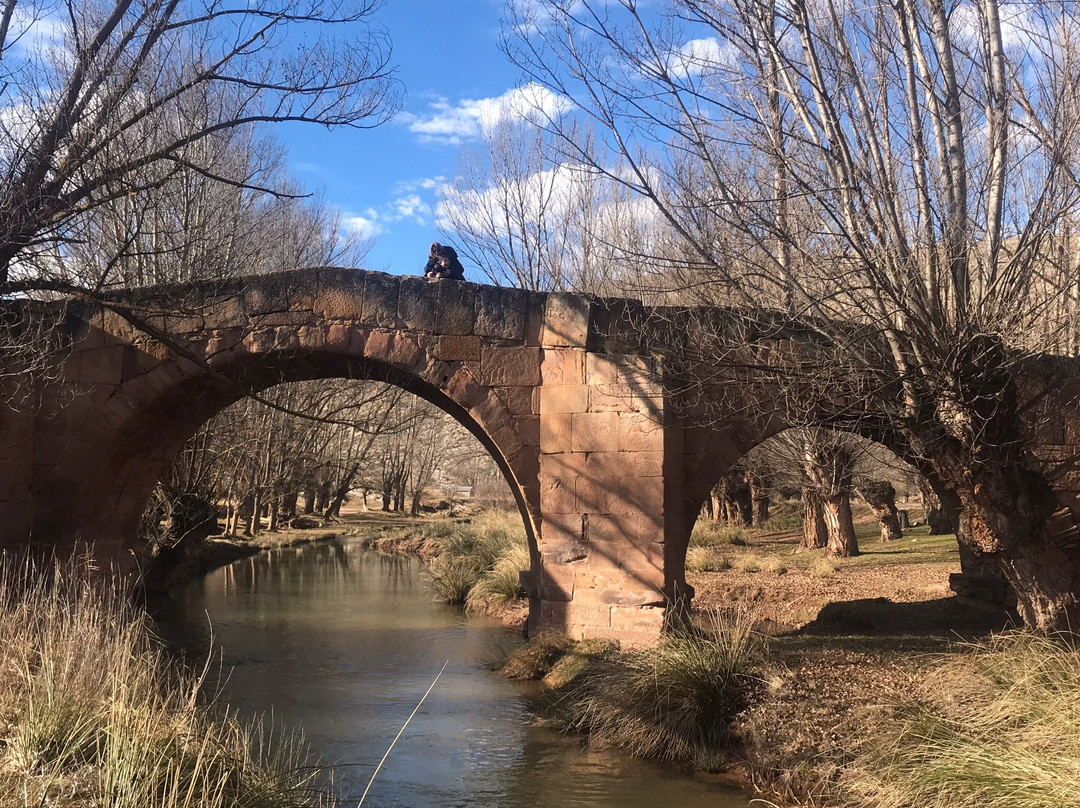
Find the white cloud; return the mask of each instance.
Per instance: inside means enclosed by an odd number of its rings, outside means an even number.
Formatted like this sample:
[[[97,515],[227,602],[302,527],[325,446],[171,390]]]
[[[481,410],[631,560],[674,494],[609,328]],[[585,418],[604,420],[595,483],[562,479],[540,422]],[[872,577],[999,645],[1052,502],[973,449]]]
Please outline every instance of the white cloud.
[[[364,238],[373,238],[385,232],[386,228],[378,221],[378,213],[374,209],[368,208],[363,214],[347,215],[343,216],[342,223],[345,229]]]
[[[428,113],[420,115],[405,112],[398,119],[407,125],[410,131],[418,135],[421,142],[458,145],[467,140],[479,137],[505,119],[534,120],[541,121],[548,117],[556,117],[571,109],[572,103],[567,98],[555,94],[537,83],[532,83],[512,89],[499,96],[480,99],[463,99],[453,106],[443,97],[430,103]]]
[[[425,216],[431,215],[431,206],[423,201],[418,194],[410,194],[393,200],[392,206],[396,214],[397,220],[410,219],[421,225],[426,224]]]
[[[731,66],[734,62],[735,52],[728,43],[722,43],[715,37],[690,40],[680,47],[678,51],[669,57],[668,68],[674,76],[681,78],[714,72],[719,69]]]

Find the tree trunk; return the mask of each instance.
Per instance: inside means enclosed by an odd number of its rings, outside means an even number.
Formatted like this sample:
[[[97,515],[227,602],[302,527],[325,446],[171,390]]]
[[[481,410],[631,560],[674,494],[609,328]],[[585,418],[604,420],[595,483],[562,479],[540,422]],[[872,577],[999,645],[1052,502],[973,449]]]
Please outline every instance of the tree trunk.
[[[879,520],[881,541],[886,542],[902,538],[902,531],[895,502],[896,491],[889,481],[873,480],[859,485],[858,492],[871,508]]]
[[[391,508],[392,498],[392,487],[390,483],[385,483],[382,492],[382,511],[389,512]]]
[[[312,484],[305,485],[304,496],[304,506],[303,511],[305,515],[310,515],[314,513],[315,507],[315,501],[316,495]]]
[[[920,478],[918,483],[924,511],[924,518],[930,529],[930,535],[941,535],[955,532],[957,528],[954,523],[950,521],[949,515],[945,510],[942,503],[934,489],[925,478]]]
[[[799,548],[803,550],[820,549],[826,547],[828,542],[828,534],[824,514],[824,507],[822,497],[816,489],[804,488],[802,493],[803,509],[803,538]]]
[[[762,526],[769,518],[769,511],[770,499],[768,495],[762,496],[755,496],[753,500],[753,517],[752,521],[754,526]]]
[[[828,540],[825,556],[831,558],[854,557],[860,553],[854,529],[849,495],[846,492],[824,499],[824,516],[828,533]]]

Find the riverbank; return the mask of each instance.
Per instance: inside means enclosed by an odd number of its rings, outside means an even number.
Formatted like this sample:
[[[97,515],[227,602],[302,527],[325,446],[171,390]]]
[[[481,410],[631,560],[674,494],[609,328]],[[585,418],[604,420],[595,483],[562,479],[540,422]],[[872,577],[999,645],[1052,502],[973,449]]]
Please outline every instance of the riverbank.
[[[519,572],[529,567],[529,552],[519,514],[502,511],[486,511],[471,517],[456,519],[409,519],[385,513],[381,522],[369,522],[363,531],[362,546],[385,554],[417,556],[428,563],[425,580],[436,601],[465,607],[470,613],[481,614],[510,628],[523,629],[528,618],[528,605],[520,585]]]
[[[103,582],[90,563],[74,560],[44,571],[9,564],[0,574],[0,772],[0,805],[131,808],[234,808],[241,805],[251,808],[314,808],[333,804],[332,792],[320,780],[324,769],[314,764],[301,737],[255,725],[244,725],[214,703],[214,693],[203,694],[209,671],[190,671],[168,657],[151,633],[146,616],[132,603],[122,581]]]
[[[265,551],[331,540],[356,535],[364,530],[363,520],[353,515],[333,523],[305,528],[289,528],[273,531],[262,531],[254,536],[211,536],[196,546],[169,572],[168,589],[176,589],[219,568]]]

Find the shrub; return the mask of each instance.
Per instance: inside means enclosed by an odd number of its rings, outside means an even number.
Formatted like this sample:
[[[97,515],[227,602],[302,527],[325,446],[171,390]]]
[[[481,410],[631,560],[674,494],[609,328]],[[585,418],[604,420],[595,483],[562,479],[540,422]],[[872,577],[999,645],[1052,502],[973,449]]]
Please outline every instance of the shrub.
[[[618,655],[610,663],[571,689],[560,703],[566,727],[589,734],[590,741],[602,746],[621,746],[637,756],[671,760],[703,760],[712,758],[729,739],[730,721],[748,705],[761,680],[750,671],[762,648],[752,620],[746,612],[713,612],[708,614],[706,631],[689,631],[667,636],[656,646]]]
[[[972,647],[970,653],[944,663],[926,680],[923,697],[916,703],[897,707],[892,720],[877,723],[841,783],[850,804],[890,808],[912,805],[940,808],[1052,808],[1077,804],[1077,784],[1080,767],[1080,653],[1045,637],[1017,632]]]

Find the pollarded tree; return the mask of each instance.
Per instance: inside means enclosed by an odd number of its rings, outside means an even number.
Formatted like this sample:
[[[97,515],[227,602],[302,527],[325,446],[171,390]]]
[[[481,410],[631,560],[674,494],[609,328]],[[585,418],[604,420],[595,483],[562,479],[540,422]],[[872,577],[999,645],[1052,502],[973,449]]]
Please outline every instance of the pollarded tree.
[[[1059,266],[1059,243],[1072,232],[1080,196],[1080,114],[1075,100],[1080,88],[1080,8],[1069,2],[1009,4],[994,0],[877,0],[867,3],[754,0],[670,0],[659,7],[630,0],[546,0],[512,7],[508,50],[530,79],[572,99],[619,159],[593,160],[592,167],[647,198],[682,252],[656,255],[674,288],[697,294],[699,301],[741,306],[747,325],[693,341],[707,359],[739,364],[777,332],[752,316],[755,308],[780,308],[815,347],[803,364],[774,352],[753,354],[754,371],[785,413],[879,437],[901,456],[922,463],[961,498],[973,548],[995,555],[1015,589],[1025,622],[1047,630],[1074,630],[1080,623],[1080,575],[1076,543],[1057,541],[1062,525],[1047,526],[1058,505],[1026,416],[1055,378],[1033,368],[1029,353],[1054,344],[1073,313],[1058,304],[1068,272]],[[547,123],[574,158],[589,163],[560,118]]]

